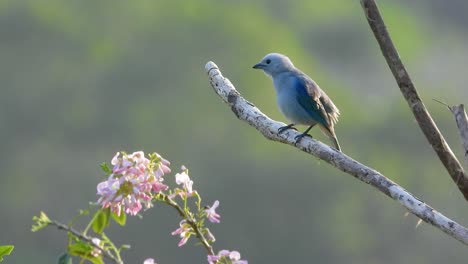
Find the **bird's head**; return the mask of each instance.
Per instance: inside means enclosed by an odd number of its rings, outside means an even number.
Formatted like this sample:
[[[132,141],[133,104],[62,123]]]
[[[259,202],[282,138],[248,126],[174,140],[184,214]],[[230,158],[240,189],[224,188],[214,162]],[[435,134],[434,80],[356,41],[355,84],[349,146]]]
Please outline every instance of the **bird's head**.
[[[260,69],[264,71],[267,75],[274,76],[282,72],[287,71],[294,69],[294,66],[291,61],[287,56],[277,53],[271,53],[267,55],[266,55],[261,61],[252,67],[255,69]]]

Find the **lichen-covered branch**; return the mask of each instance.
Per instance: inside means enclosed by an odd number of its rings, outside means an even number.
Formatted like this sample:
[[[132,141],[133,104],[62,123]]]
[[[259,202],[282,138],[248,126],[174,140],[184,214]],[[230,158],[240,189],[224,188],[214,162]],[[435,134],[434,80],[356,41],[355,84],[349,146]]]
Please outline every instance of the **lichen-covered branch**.
[[[450,111],[452,112],[455,118],[461,139],[464,152],[463,151],[466,164],[468,167],[468,117],[465,111],[464,106],[465,105],[461,104],[457,106],[449,106]]]
[[[402,93],[413,113],[420,127],[430,144],[437,154],[439,158],[464,197],[468,201],[468,177],[439,130],[418,94],[418,93],[405,67],[400,58],[398,53],[388,32],[382,17],[374,0],[361,0],[361,4],[365,13],[368,22],[381,49],[382,53],[386,60]]]
[[[412,213],[427,223],[432,225],[468,246],[468,229],[443,215],[377,171],[360,163],[348,156],[312,138],[305,138],[296,145],[294,136],[300,135],[297,131],[291,130],[278,134],[278,129],[286,124],[272,120],[251,103],[244,99],[227,78],[223,77],[216,64],[212,62],[208,62],[205,67],[207,73],[210,79],[210,83],[214,90],[231,109],[238,118],[246,122],[258,130],[262,135],[271,140],[287,144],[295,147],[326,162],[340,170],[372,186],[401,204]]]

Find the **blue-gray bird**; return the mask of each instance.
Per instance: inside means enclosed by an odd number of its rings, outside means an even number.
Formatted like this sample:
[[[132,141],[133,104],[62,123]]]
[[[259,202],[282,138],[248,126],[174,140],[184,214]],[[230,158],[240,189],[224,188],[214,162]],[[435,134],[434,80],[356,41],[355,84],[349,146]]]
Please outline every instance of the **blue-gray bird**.
[[[304,136],[311,136],[307,134],[311,128],[318,124],[322,131],[332,140],[334,145],[337,150],[341,151],[341,149],[334,130],[334,126],[337,122],[340,113],[338,109],[332,101],[327,95],[311,78],[295,67],[291,61],[287,56],[277,53],[270,53],[263,58],[259,63],[253,66],[254,69],[261,69],[272,78],[277,97],[277,101],[279,108],[284,115],[291,123],[288,125],[280,128],[277,132],[281,133],[290,128],[295,129],[293,125],[305,125],[309,126],[304,132],[296,137],[296,143],[300,141]]]

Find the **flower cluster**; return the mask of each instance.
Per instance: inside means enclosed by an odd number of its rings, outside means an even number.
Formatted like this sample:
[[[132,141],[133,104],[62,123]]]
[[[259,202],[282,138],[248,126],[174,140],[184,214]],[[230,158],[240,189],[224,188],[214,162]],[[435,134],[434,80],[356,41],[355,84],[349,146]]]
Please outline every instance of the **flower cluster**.
[[[180,237],[178,247],[184,246],[192,235],[197,236],[201,235],[200,239],[209,244],[215,242],[215,238],[208,228],[204,227],[204,218],[213,223],[220,223],[221,216],[215,211],[219,205],[218,199],[210,206],[201,207],[201,198],[197,191],[193,189],[193,183],[186,167],[182,166],[181,171],[175,175],[175,183],[180,186],[170,190],[168,186],[163,183],[163,176],[171,171],[169,162],[156,153],[150,154],[147,159],[142,151],[131,153],[117,152],[111,161],[112,168],[103,165],[103,169],[109,174],[108,179],[98,184],[96,193],[99,195],[98,204],[105,208],[110,208],[112,212],[119,216],[123,213],[126,214],[135,215],[143,208],[147,209],[151,207],[154,200],[161,201],[174,207],[180,212],[183,219],[179,222],[179,227],[171,233]],[[222,250],[216,255],[208,255],[208,263],[213,264],[247,264],[247,260],[241,260],[240,252],[234,251]],[[96,246],[91,253],[95,258],[102,254],[99,246],[101,241],[94,237],[93,242]],[[196,212],[191,212],[188,202],[189,198],[195,198]],[[156,264],[153,258],[144,259],[144,264]],[[177,196],[183,201],[183,208],[174,200]]]
[[[170,162],[166,160],[157,154],[150,155],[151,160],[145,157],[143,151],[139,151],[131,154],[127,154],[123,152],[117,152],[110,163],[113,165],[112,171],[107,180],[98,184],[97,189],[97,193],[100,197],[98,203],[104,208],[110,207],[113,212],[120,216],[121,211],[131,215],[136,215],[144,206],[149,209],[152,205],[153,194],[168,189],[167,185],[163,184],[163,175],[171,171],[169,167]]]
[[[208,260],[209,264],[213,264],[217,263],[219,264],[223,263],[236,264],[248,264],[248,260],[241,260],[241,258],[240,252],[236,251],[220,250],[217,255],[208,255]]]
[[[190,178],[188,173],[188,169],[184,166],[181,167],[181,172],[176,174],[175,177],[176,184],[180,185],[183,189],[175,188],[173,193],[168,196],[172,199],[179,195],[186,205],[189,197],[195,196],[199,198],[198,205],[201,200],[196,190],[193,189],[193,182]],[[187,220],[188,219],[184,219],[179,223],[179,228],[171,233],[173,235],[179,235],[181,239],[178,244],[179,248],[180,247],[186,244],[191,235],[196,233],[191,225]],[[212,207],[207,206],[202,212],[199,206],[198,210],[203,213],[198,215],[202,218],[206,217],[210,222],[215,223],[220,223],[220,216],[215,210],[219,205],[219,201],[215,201]],[[204,228],[200,227],[203,233],[207,236],[207,240],[210,242],[214,242],[215,238],[208,228]]]

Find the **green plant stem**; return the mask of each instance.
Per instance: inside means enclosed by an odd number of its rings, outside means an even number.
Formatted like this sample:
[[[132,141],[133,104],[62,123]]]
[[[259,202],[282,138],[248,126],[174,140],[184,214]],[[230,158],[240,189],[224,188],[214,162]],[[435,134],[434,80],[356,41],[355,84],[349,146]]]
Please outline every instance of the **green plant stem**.
[[[98,212],[99,212],[103,209],[102,208],[100,209],[94,213],[94,214],[92,218],[86,227],[83,232],[83,233],[86,237],[88,231],[92,225],[92,224],[95,220],[98,215],[99,215]]]
[[[79,214],[74,217],[68,224],[69,227],[72,227],[76,222],[77,221],[82,217],[86,215],[90,214],[91,209],[97,205],[93,204],[89,203],[91,204],[85,210],[81,210]],[[87,212],[88,213],[83,213],[83,212]]]
[[[117,264],[123,264],[122,260],[120,260],[120,257],[116,257],[108,251],[100,246],[94,244],[91,238],[66,225],[56,221],[52,221],[48,224],[51,225],[55,226],[60,230],[64,230],[71,233],[72,234],[81,240],[89,243],[103,252],[103,256]]]
[[[207,240],[197,225],[195,220],[192,217],[185,213],[185,211],[171,198],[167,195],[160,193],[163,202],[171,206],[176,209],[180,216],[187,221],[187,223],[191,226],[195,233],[197,237],[208,252],[211,255],[215,255],[215,254],[212,247]]]
[[[121,257],[120,258],[120,253],[119,249],[117,249],[114,243],[103,233],[102,232],[103,237],[107,240],[105,241],[110,244],[112,250],[115,252],[116,256],[116,257],[120,263],[123,263]]]

